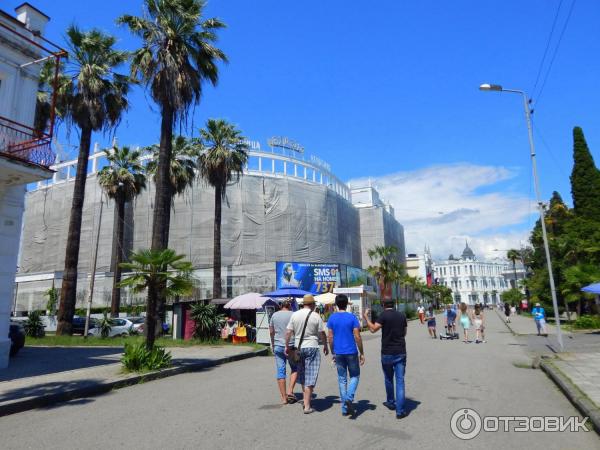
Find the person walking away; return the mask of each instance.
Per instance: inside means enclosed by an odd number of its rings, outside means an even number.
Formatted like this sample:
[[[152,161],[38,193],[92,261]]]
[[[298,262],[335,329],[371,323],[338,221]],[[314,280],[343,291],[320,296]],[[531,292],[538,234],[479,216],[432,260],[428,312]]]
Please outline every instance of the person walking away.
[[[395,410],[397,419],[401,419],[409,415],[405,409],[405,386],[404,382],[406,363],[407,358],[405,337],[407,333],[407,320],[403,313],[395,310],[393,301],[384,300],[384,310],[374,323],[370,321],[370,309],[365,310],[363,316],[372,334],[382,329],[381,350],[381,358],[386,394],[386,400],[384,404],[388,409]]]
[[[458,315],[458,319],[460,323],[463,330],[464,343],[469,343],[469,336],[468,336],[470,325],[470,319],[467,305],[463,302],[461,302]]]
[[[546,315],[545,311],[543,307],[541,307],[540,303],[536,303],[534,308],[532,310],[532,314],[536,325],[537,331],[537,336],[543,335],[547,337],[546,323],[545,319]]]
[[[506,319],[506,323],[510,323],[511,310],[510,305],[508,302],[505,302],[504,305],[504,311]]]
[[[426,318],[429,335],[434,339],[437,339],[436,328],[436,321],[435,314],[433,308],[433,306],[430,306],[426,314]]]
[[[293,392],[297,379],[297,368],[295,364],[287,358],[285,351],[287,326],[291,318],[292,314],[290,302],[286,300],[281,304],[281,309],[273,314],[270,320],[269,327],[273,354],[275,355],[276,369],[276,377],[281,397],[282,404],[291,404],[297,401]],[[286,363],[289,364],[291,373],[290,378],[290,382],[286,391]]]
[[[313,391],[316,384],[319,372],[321,359],[319,351],[319,340],[321,339],[323,343],[323,353],[328,356],[329,352],[327,338],[325,334],[325,328],[322,320],[318,313],[315,313],[315,300],[312,295],[308,294],[303,297],[303,308],[293,313],[287,326],[285,345],[286,349],[285,353],[287,357],[291,351],[290,340],[294,335],[294,345],[295,351],[299,352],[298,375],[297,381],[303,386],[303,394],[304,414],[309,414],[315,411],[311,407],[311,400]]]
[[[421,305],[419,305],[419,306],[417,309],[418,316],[421,323],[422,324],[424,324],[425,312],[425,308]]]
[[[342,413],[345,416],[349,415],[354,416],[356,412],[353,402],[360,378],[360,365],[363,365],[365,360],[362,339],[360,333],[360,323],[354,314],[347,312],[348,300],[346,295],[340,294],[335,297],[335,303],[339,311],[332,314],[327,323],[329,344],[337,371]]]
[[[485,342],[483,338],[484,319],[484,315],[480,305],[479,304],[475,306],[473,317],[473,323],[475,328],[476,334],[476,339],[475,343]]]
[[[456,317],[456,311],[450,306],[452,305],[448,305],[445,316],[446,316],[446,320],[447,334],[451,336],[453,336],[456,331],[455,323]]]

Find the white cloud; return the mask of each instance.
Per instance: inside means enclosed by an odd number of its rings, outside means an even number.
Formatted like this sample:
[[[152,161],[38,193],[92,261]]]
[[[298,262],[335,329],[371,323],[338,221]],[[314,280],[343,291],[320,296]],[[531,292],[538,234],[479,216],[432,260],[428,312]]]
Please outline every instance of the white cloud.
[[[445,258],[451,253],[458,255],[463,251],[465,239],[481,259],[501,256],[506,252],[493,252],[494,249],[518,248],[521,242],[525,243],[529,233],[528,226],[531,215],[535,213],[535,206],[526,196],[508,191],[505,186],[496,186],[500,183],[507,184],[517,176],[517,171],[498,166],[485,166],[462,163],[449,165],[437,165],[414,171],[394,173],[369,179],[379,192],[382,199],[391,203],[395,210],[397,219],[404,225],[407,253],[421,253],[426,244],[430,246],[434,258]],[[356,187],[368,185],[369,178],[350,180],[349,184]]]

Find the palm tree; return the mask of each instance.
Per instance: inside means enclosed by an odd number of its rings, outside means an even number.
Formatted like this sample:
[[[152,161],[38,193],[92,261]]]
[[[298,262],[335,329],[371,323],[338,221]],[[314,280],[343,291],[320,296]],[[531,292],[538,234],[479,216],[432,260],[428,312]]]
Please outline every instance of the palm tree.
[[[200,131],[202,141],[205,148],[199,159],[200,172],[205,181],[215,189],[214,237],[213,256],[213,298],[221,298],[221,224],[222,202],[225,199],[227,184],[233,181],[238,181],[248,160],[247,145],[240,131],[233,125],[221,119],[209,119],[206,124],[206,128]]]
[[[167,249],[170,220],[171,192],[169,171],[172,159],[172,141],[174,124],[178,121],[185,122],[190,107],[200,101],[203,82],[208,81],[215,86],[218,80],[218,61],[228,62],[226,55],[213,45],[217,40],[217,31],[226,25],[216,18],[203,20],[202,14],[206,3],[202,0],[144,0],[144,13],[142,17],[123,15],[116,22],[126,25],[132,33],[142,39],[142,47],[134,52],[131,67],[131,74],[146,85],[152,98],[160,108],[161,116],[161,131],[155,178],[156,194],[153,214],[152,249],[157,251]],[[162,289],[154,293],[154,285],[150,285],[148,292],[148,306],[154,297],[159,294],[159,304],[164,303],[164,297],[160,297]]]
[[[393,284],[398,282],[402,279],[402,275],[405,273],[404,266],[396,261],[398,250],[395,246],[376,246],[372,249],[368,250],[368,255],[372,260],[377,259],[379,263],[375,266],[368,266],[367,271],[376,278],[382,295],[382,299],[391,298],[391,294],[388,294]]]
[[[176,254],[173,250],[169,249],[158,251],[148,249],[132,253],[128,263],[121,263],[121,267],[125,270],[132,273],[124,278],[120,283],[118,287],[129,287],[138,293],[148,289],[148,300],[145,324],[146,347],[149,351],[153,348],[155,339],[157,318],[156,314],[158,298],[192,294],[193,286],[191,274],[193,269],[192,264],[184,260],[185,256]]]
[[[176,121],[185,121],[190,107],[200,102],[203,81],[208,81],[215,86],[218,80],[218,61],[227,61],[226,55],[213,45],[217,40],[216,31],[226,25],[216,18],[203,20],[202,15],[205,5],[204,0],[144,0],[144,15],[140,17],[129,15],[122,15],[116,22],[128,26],[131,32],[142,39],[142,47],[134,52],[131,67],[131,74],[147,86],[153,99],[160,108],[161,114],[161,130],[158,159],[155,174],[156,193],[153,217],[152,248],[156,250],[166,249],[168,242],[167,234],[170,218],[171,192],[169,181],[169,170],[172,158],[172,145],[173,127]]]
[[[188,187],[192,186],[196,176],[197,160],[200,154],[201,147],[198,143],[180,135],[173,138],[172,145],[172,152],[169,170],[170,205],[172,205],[175,196],[183,194]],[[160,146],[156,144],[145,149],[152,152],[154,158],[147,164],[146,171],[156,179],[160,150]],[[168,244],[170,223],[168,223],[165,230],[165,240]]]
[[[114,262],[111,308],[111,317],[118,317],[120,307],[121,291],[119,284],[121,277],[121,264],[125,258],[124,247],[125,203],[132,201],[146,186],[146,179],[143,166],[140,159],[141,152],[137,150],[132,151],[126,146],[119,148],[115,146],[111,152],[107,151],[106,156],[110,165],[104,167],[98,174],[98,182],[108,196],[115,201],[115,220],[117,225],[114,237],[116,241],[113,258]]]
[[[75,311],[77,284],[77,276],[83,206],[92,131],[106,130],[116,127],[128,105],[126,96],[129,89],[130,79],[126,76],[116,73],[115,69],[127,60],[127,52],[114,50],[115,38],[95,29],[85,32],[73,25],[67,31],[70,59],[65,68],[65,73],[71,77],[72,85],[67,99],[65,117],[68,123],[74,123],[80,130],[80,143],[67,240],[60,304],[58,315],[57,335],[72,334],[72,319]]]
[[[516,264],[516,260],[521,258],[521,254],[520,254],[519,250],[514,249],[510,249],[507,253],[507,259],[511,260],[512,261],[514,277],[514,286],[513,286],[516,290],[518,287],[517,279]]]

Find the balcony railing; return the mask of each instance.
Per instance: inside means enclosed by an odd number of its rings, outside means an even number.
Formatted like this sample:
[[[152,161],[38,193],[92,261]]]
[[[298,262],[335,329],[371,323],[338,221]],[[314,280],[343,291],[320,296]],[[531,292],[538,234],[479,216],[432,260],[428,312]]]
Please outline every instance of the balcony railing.
[[[10,155],[11,157],[48,167],[55,162],[55,156],[51,147],[51,136],[45,133],[38,132],[31,127],[22,124],[7,118],[0,116],[0,153]]]

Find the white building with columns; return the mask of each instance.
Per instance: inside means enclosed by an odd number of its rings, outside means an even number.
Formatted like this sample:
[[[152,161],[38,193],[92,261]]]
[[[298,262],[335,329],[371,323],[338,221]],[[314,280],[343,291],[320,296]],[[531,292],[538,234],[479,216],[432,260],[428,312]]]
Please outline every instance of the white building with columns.
[[[470,305],[479,304],[496,304],[500,302],[500,294],[511,288],[504,275],[510,267],[509,262],[500,260],[494,261],[479,261],[466,242],[466,246],[459,259],[450,254],[447,260],[434,263],[434,276],[436,283],[452,288],[454,299],[456,303],[464,302]]]
[[[43,38],[44,28],[50,18],[28,3],[23,3],[15,9],[15,16],[0,9],[0,369],[8,366],[11,343],[9,336],[10,313],[14,297],[14,284],[17,264],[26,186],[52,176],[53,172],[47,167],[55,161],[51,146],[51,131],[33,129],[40,67],[40,63],[49,58],[56,58],[59,53],[63,55],[63,51]]]

